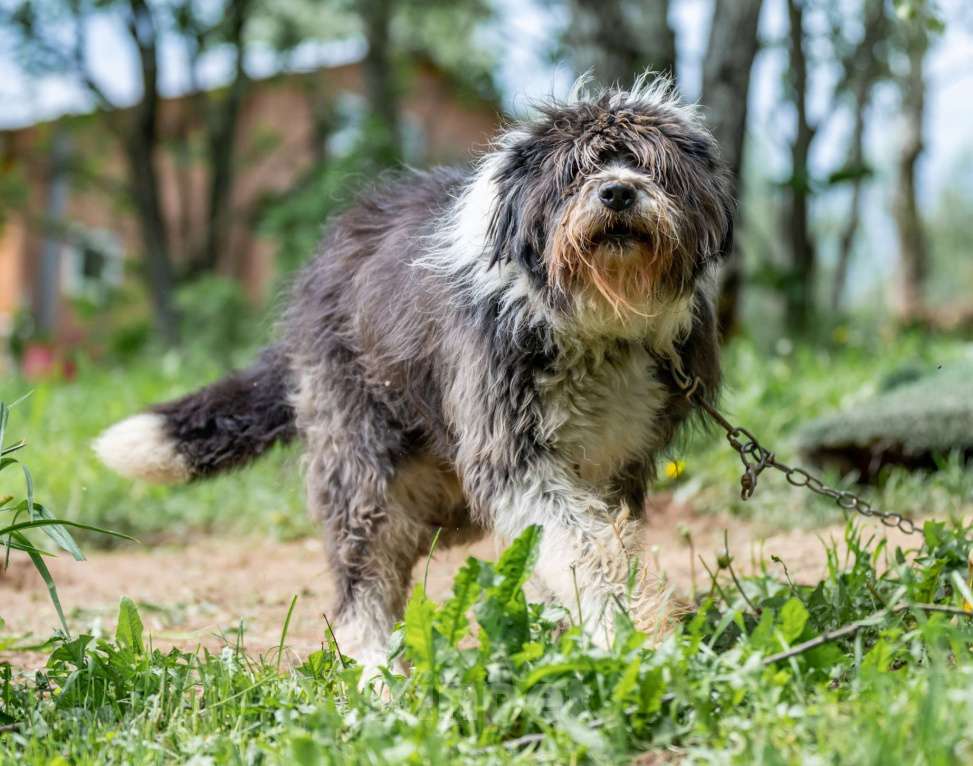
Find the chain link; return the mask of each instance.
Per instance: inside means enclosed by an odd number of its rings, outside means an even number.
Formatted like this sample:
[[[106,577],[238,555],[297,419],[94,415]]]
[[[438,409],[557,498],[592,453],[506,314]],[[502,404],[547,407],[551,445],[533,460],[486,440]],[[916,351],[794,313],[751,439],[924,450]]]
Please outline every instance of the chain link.
[[[793,486],[806,489],[821,496],[829,498],[845,511],[852,511],[865,517],[878,519],[885,527],[896,528],[907,534],[915,534],[920,531],[912,520],[899,513],[876,510],[868,501],[849,491],[834,489],[803,468],[786,464],[778,460],[773,452],[765,448],[751,432],[732,423],[700,395],[702,384],[699,378],[690,379],[674,366],[670,368],[674,378],[689,402],[707,413],[724,431],[731,448],[739,454],[744,470],[741,476],[741,499],[750,500],[756,490],[760,474],[769,467],[783,473],[787,481]]]

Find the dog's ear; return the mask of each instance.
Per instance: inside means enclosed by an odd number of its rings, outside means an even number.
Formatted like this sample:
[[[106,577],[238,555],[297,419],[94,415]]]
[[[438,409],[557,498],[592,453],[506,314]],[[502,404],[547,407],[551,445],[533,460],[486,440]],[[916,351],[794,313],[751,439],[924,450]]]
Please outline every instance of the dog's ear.
[[[535,153],[515,148],[495,173],[496,196],[488,230],[490,259],[491,268],[499,263],[516,262],[532,275],[538,276],[544,273],[543,254],[547,240],[547,223],[551,220],[556,198],[544,179]]]
[[[525,186],[522,172],[507,163],[497,174],[494,180],[496,187],[496,195],[488,229],[488,235],[490,243],[490,267],[513,260],[514,256],[524,247],[524,227],[523,214],[525,206]]]

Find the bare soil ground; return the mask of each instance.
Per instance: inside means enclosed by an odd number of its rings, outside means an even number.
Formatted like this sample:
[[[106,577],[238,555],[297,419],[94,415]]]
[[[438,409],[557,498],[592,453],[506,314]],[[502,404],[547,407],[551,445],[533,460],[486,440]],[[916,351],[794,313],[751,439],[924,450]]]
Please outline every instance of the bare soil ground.
[[[291,542],[210,537],[180,547],[132,548],[92,554],[86,562],[78,563],[64,555],[49,561],[72,631],[113,631],[118,601],[125,594],[138,604],[155,646],[192,648],[200,644],[212,648],[235,643],[242,623],[244,644],[249,652],[259,654],[276,648],[292,596],[299,595],[286,641],[292,659],[303,657],[321,644],[325,629],[323,615],[334,606],[334,592],[320,541],[313,539]],[[679,530],[680,525],[691,533],[695,549],[711,565],[722,548],[725,529],[738,572],[752,571],[762,559],[771,568],[770,554],[783,558],[794,581],[812,581],[824,572],[826,557],[821,539],[835,539],[843,550],[843,525],[810,531],[773,532],[733,518],[694,514],[692,510],[657,497],[650,511],[650,565],[662,571],[678,593],[687,594],[693,586],[690,548]],[[9,569],[0,575],[0,615],[6,622],[3,634],[21,637],[19,647],[45,640],[58,624],[44,584],[25,558],[14,558]],[[448,595],[453,575],[468,555],[494,559],[502,545],[489,538],[474,545],[436,553],[428,565],[427,590],[438,600]],[[0,651],[0,660],[11,660],[21,668],[39,664],[42,656],[34,651]],[[918,541],[874,523],[865,527],[889,538],[890,546],[914,547]],[[696,586],[705,588],[708,578],[696,559]],[[415,577],[424,577],[426,564],[420,562]]]

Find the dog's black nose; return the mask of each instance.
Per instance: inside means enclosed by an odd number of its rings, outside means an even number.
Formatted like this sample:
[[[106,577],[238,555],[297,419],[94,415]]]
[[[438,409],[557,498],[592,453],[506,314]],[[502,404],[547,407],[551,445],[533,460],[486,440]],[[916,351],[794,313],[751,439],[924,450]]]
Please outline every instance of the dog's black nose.
[[[599,190],[598,195],[601,202],[607,207],[617,212],[625,210],[632,206],[636,197],[636,191],[633,187],[623,183],[617,182],[611,182],[602,186]]]

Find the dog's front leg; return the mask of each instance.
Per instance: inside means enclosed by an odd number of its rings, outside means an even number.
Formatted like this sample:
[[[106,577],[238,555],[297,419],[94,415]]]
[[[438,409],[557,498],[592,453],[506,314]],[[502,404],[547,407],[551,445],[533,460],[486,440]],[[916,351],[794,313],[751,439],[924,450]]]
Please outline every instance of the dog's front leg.
[[[657,579],[648,575],[641,557],[644,540],[644,524],[629,518],[625,509],[611,504],[553,465],[540,463],[503,482],[504,487],[490,503],[493,526],[502,536],[514,537],[531,525],[539,525],[542,530],[536,574],[545,588],[578,619],[592,639],[603,646],[611,642],[615,616],[623,606],[639,628],[655,635],[667,624],[666,596]]]

